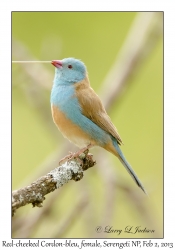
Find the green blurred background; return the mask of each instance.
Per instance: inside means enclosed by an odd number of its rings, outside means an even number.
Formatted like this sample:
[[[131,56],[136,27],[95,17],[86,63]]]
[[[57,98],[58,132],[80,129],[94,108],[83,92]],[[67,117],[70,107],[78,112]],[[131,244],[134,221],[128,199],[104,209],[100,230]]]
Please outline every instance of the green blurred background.
[[[149,194],[149,198],[140,191],[117,159],[107,152],[100,148],[91,150],[98,163],[95,167],[86,171],[83,179],[77,183],[71,181],[59,190],[47,195],[42,208],[31,209],[31,205],[18,209],[12,221],[12,236],[20,238],[50,238],[54,237],[73,238],[103,237],[108,238],[158,238],[163,237],[163,35],[156,40],[154,48],[140,64],[135,73],[128,81],[129,82],[108,112],[113,122],[116,126],[124,142],[122,149],[127,158],[140,178]],[[115,61],[126,39],[134,20],[141,13],[133,12],[12,12],[12,60],[50,60],[71,57],[80,58],[87,66],[91,85],[97,93],[101,93],[102,83]],[[37,178],[57,166],[58,160],[71,150],[76,151],[77,149],[64,139],[53,123],[50,111],[50,93],[55,70],[51,64],[28,64],[24,65],[18,64],[12,64],[12,190],[16,189],[29,184]],[[125,189],[114,185],[110,190],[110,182],[106,181],[103,173],[100,169],[100,164],[105,163],[107,157],[108,161],[105,168],[114,173],[113,178],[124,184]],[[100,225],[104,227],[109,225],[116,229],[122,229],[123,231],[120,235],[113,233],[96,234],[95,228]],[[155,230],[155,233],[140,233],[132,234],[123,232],[127,225]],[[160,20],[163,24],[163,16]],[[135,40],[139,39],[139,33]]]

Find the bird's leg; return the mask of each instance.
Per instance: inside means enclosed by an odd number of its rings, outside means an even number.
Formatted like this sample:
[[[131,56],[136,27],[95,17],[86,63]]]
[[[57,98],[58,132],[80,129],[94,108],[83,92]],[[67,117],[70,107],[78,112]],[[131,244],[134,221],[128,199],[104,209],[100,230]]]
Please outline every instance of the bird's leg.
[[[83,148],[75,153],[69,152],[69,155],[66,156],[59,161],[59,165],[63,164],[63,162],[67,161],[70,160],[68,161],[72,160],[72,159],[77,157],[81,154],[86,150],[90,149],[90,148],[94,146],[91,144],[87,145],[89,146]]]
[[[95,145],[89,144],[88,146],[81,149],[72,155],[70,159],[68,160],[70,160],[77,157],[85,151],[90,149],[90,148],[94,146]]]

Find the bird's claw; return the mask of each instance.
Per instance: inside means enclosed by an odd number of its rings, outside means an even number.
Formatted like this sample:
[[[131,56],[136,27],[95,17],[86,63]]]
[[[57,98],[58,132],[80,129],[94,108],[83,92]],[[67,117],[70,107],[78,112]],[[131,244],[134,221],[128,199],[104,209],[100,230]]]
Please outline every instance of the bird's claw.
[[[69,155],[66,156],[59,161],[59,165],[63,164],[64,162],[69,160],[72,159],[72,158],[74,154],[75,153],[73,153],[69,151]]]
[[[91,147],[91,145],[88,145],[87,147],[80,150],[75,153],[73,153],[69,151],[69,155],[66,156],[59,161],[59,165],[63,164],[65,161],[71,161],[73,159],[78,158],[83,152],[85,155],[88,154],[89,150],[89,147]]]

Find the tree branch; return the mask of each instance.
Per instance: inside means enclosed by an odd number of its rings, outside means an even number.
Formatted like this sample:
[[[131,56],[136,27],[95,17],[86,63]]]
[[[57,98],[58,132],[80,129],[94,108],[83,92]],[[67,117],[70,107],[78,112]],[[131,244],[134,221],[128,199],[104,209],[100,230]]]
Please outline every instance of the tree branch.
[[[42,207],[42,204],[45,199],[45,195],[59,188],[69,181],[70,180],[78,181],[82,179],[83,177],[83,172],[89,168],[94,166],[96,163],[93,159],[91,154],[88,154],[88,150],[86,150],[77,157],[69,161],[67,161],[63,164],[52,170],[47,174],[46,175],[41,177],[35,181],[30,185],[20,189],[12,192],[12,216],[13,216],[17,209],[30,203],[32,203],[33,207]]]

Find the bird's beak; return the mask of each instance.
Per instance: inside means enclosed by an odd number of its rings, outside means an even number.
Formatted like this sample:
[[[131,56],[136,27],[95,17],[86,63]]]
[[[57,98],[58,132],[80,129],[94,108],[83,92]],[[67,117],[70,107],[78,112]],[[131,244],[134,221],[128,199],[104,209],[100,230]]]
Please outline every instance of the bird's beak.
[[[52,60],[51,63],[53,65],[57,68],[62,68],[62,61],[58,60]]]

